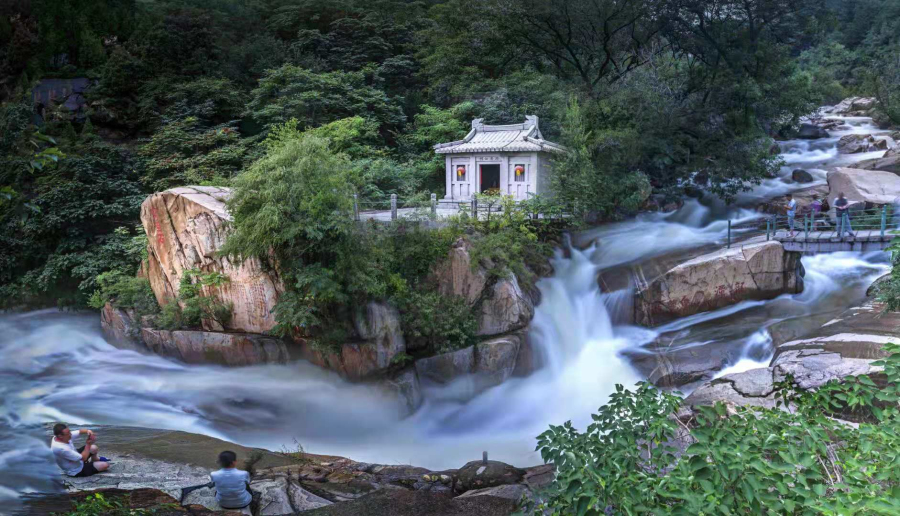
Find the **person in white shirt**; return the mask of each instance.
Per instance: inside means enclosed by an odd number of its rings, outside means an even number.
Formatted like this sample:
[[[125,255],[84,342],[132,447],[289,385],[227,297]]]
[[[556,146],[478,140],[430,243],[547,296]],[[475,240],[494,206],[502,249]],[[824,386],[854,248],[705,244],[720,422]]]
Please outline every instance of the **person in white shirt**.
[[[794,224],[795,226],[795,219],[797,207],[797,201],[793,199],[792,194],[788,193],[786,196],[787,204],[787,208],[786,213],[790,232],[789,237],[793,238],[795,235]]]
[[[53,426],[53,436],[50,446],[57,464],[66,475],[73,477],[86,477],[108,470],[109,464],[98,455],[99,449],[95,443],[96,437],[92,430],[86,429],[72,431],[64,424],[60,423]],[[87,436],[85,445],[76,449],[72,443],[73,438],[83,434]]]
[[[227,509],[241,509],[248,506],[252,501],[252,495],[250,491],[250,474],[246,471],[240,470],[235,467],[237,458],[235,453],[231,451],[222,451],[217,459],[222,469],[209,473],[216,490],[216,498],[220,506]]]

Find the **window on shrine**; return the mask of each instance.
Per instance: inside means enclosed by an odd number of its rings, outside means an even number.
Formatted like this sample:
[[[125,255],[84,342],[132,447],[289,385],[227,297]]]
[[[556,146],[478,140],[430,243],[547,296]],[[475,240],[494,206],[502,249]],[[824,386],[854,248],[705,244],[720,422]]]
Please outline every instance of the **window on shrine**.
[[[457,165],[455,171],[456,182],[457,181],[465,181],[466,179],[466,173],[467,173],[465,165]]]
[[[526,169],[524,164],[517,164],[514,168],[514,181],[519,182],[525,182],[525,171]]]

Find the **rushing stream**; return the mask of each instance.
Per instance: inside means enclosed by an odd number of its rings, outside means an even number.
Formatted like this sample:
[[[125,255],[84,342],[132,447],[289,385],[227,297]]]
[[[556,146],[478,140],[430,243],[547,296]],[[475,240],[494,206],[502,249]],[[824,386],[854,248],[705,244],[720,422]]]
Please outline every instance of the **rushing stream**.
[[[585,246],[553,258],[554,276],[539,281],[542,299],[532,324],[532,336],[546,366],[528,378],[513,379],[472,398],[468,379],[425,391],[425,405],[413,415],[401,420],[394,402],[380,397],[368,387],[346,383],[335,375],[305,363],[236,368],[186,365],[161,357],[113,347],[102,338],[97,315],[49,311],[0,315],[0,434],[4,447],[0,454],[0,505],[25,493],[55,489],[56,468],[51,460],[42,424],[58,420],[75,424],[112,424],[185,430],[275,450],[301,443],[308,452],[344,455],[366,462],[409,463],[431,468],[457,467],[488,450],[493,458],[521,465],[540,463],[533,439],[549,425],[571,420],[582,429],[618,382],[630,386],[642,378],[635,364],[648,354],[647,344],[664,338],[672,355],[702,348],[721,357],[721,374],[763,365],[772,354],[774,336],[800,334],[821,324],[832,314],[860,302],[869,283],[888,268],[885,256],[843,253],[805,257],[805,292],[764,302],[750,302],[682,319],[652,330],[621,324],[616,314],[631,292],[601,293],[596,277],[601,269],[724,241],[726,220],[755,217],[748,209],[705,206],[693,200],[676,213],[653,214],[586,232],[575,239]],[[783,142],[786,178],[794,168],[806,168],[821,182],[827,166],[880,155],[837,156],[836,137],[851,132],[877,132],[868,119],[845,119],[851,127],[827,140]],[[742,197],[742,206],[798,187],[780,178],[769,180]]]

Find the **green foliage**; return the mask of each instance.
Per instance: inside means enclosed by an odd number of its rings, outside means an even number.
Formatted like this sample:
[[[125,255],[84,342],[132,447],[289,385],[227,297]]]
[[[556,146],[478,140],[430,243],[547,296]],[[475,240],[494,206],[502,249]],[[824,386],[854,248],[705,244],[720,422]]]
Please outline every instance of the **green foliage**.
[[[530,504],[535,514],[851,514],[855,513],[896,514],[900,509],[897,495],[900,473],[893,465],[900,452],[898,401],[900,397],[900,346],[885,345],[889,357],[874,364],[884,366],[884,375],[850,377],[841,382],[833,381],[813,392],[795,391],[789,379],[778,386],[779,408],[740,407],[728,408],[722,403],[700,409],[696,419],[684,423],[672,415],[682,402],[679,397],[659,391],[643,382],[633,392],[619,386],[583,433],[566,424],[552,427],[538,437],[538,448],[545,460],[557,466],[557,477],[540,504]],[[679,454],[673,444],[689,433],[691,444]],[[857,420],[858,428],[833,417]]]
[[[155,314],[160,310],[148,279],[136,277],[117,270],[112,270],[98,275],[95,280],[98,287],[88,300],[88,306],[97,309],[102,309],[108,303],[117,308],[134,309],[138,316]]]
[[[181,317],[184,325],[190,327],[199,327],[203,321],[211,321],[223,327],[231,320],[233,306],[230,302],[224,303],[215,296],[215,291],[230,281],[228,277],[218,272],[211,272],[205,273],[195,269],[190,269],[183,272],[179,288],[178,301],[168,303],[181,305]]]
[[[413,292],[402,300],[400,307],[404,336],[412,342],[414,346],[441,353],[453,351],[473,345],[477,342],[478,321],[463,298],[431,291]]]
[[[174,510],[178,509],[177,504],[161,504],[157,506],[148,508],[132,508],[129,506],[130,502],[130,495],[108,498],[101,493],[88,494],[83,500],[74,503],[74,509],[66,514],[66,516],[150,516],[156,514],[167,514]]]
[[[262,125],[282,124],[292,118],[296,118],[303,127],[313,127],[343,118],[358,116],[375,120],[379,123],[381,130],[386,131],[400,126],[406,120],[402,110],[382,91],[368,84],[364,72],[325,72],[319,73],[293,65],[285,65],[277,69],[269,70],[252,92],[247,106],[249,115]]]
[[[900,310],[900,239],[894,238],[891,243],[885,250],[891,252],[892,264],[892,268],[888,279],[878,283],[877,288],[877,298],[879,302],[884,303],[886,311],[896,311]]]

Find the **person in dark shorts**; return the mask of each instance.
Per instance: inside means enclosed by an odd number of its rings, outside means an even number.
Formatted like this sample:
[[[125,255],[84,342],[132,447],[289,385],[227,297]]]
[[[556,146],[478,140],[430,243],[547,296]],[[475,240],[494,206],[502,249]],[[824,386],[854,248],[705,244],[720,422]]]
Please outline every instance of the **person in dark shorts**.
[[[87,477],[107,470],[109,466],[108,462],[98,455],[99,449],[95,443],[96,437],[92,430],[86,429],[72,431],[64,424],[60,423],[53,426],[53,436],[50,446],[57,464],[64,473],[71,477]],[[71,440],[83,434],[87,436],[85,445],[76,449]]]

